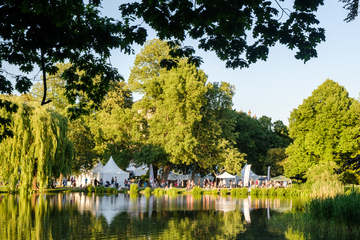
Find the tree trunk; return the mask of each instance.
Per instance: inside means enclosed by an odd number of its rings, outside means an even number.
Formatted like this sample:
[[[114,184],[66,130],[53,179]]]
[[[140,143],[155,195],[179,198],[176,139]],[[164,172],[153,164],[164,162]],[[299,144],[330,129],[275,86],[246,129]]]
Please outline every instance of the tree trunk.
[[[192,180],[195,180],[195,176],[198,163],[195,161],[194,163],[194,167],[192,173],[192,178],[191,176]]]
[[[173,165],[173,163],[169,162],[164,166],[163,176],[162,178],[166,181],[164,182],[166,182],[171,169]]]
[[[32,185],[32,189],[37,191],[38,190],[39,190],[36,184],[37,184],[37,175],[36,173],[33,177]]]
[[[154,173],[153,177],[154,175],[154,180],[157,180],[157,178],[158,166],[157,165],[153,165],[153,175]]]

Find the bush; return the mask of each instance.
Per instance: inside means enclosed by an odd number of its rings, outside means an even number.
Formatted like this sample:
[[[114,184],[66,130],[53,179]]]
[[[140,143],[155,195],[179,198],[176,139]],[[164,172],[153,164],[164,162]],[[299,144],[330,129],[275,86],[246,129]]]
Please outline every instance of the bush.
[[[172,189],[169,189],[165,192],[169,195],[177,195],[178,194],[178,190],[175,188],[170,188]]]
[[[258,188],[251,188],[250,194],[251,196],[255,196],[259,195],[259,191],[260,192]]]
[[[233,188],[232,188],[230,192],[231,196],[236,196],[237,194],[237,189]]]
[[[87,186],[86,189],[87,192],[92,192],[93,190],[93,186],[91,184]]]
[[[275,196],[276,195],[276,191],[275,188],[271,187],[273,188],[269,188],[268,191],[268,196]]]
[[[227,195],[228,194],[228,190],[226,189],[221,189],[220,191],[220,195]]]
[[[151,191],[150,187],[146,187],[145,190],[145,194],[148,195],[152,192]]]
[[[155,195],[161,195],[165,194],[165,190],[159,187],[155,189],[154,192]]]
[[[211,193],[214,195],[217,195],[218,194],[218,190],[219,189],[216,188],[212,189]]]
[[[279,196],[284,196],[285,194],[285,189],[283,188],[278,188],[276,191],[276,195]]]
[[[266,188],[262,188],[260,189],[259,190],[259,195],[264,196],[268,195],[268,189]]]
[[[117,188],[110,187],[106,189],[106,192],[109,193],[116,193],[117,192]]]
[[[200,187],[196,186],[194,188],[193,186],[192,193],[194,195],[201,195],[202,193],[202,189]]]
[[[130,192],[133,193],[138,193],[138,185],[133,183],[133,184],[130,185]]]
[[[103,186],[99,186],[95,188],[95,192],[100,193],[104,193],[105,187]]]
[[[244,187],[242,188],[238,188],[237,191],[237,195],[247,196],[248,194],[248,188]]]

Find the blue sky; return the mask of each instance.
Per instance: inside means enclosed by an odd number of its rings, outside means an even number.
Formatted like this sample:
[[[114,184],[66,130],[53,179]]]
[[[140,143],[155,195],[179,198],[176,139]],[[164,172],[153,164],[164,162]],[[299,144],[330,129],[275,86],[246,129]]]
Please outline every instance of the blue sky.
[[[250,111],[258,117],[265,115],[272,118],[273,122],[281,119],[287,126],[290,112],[301,104],[304,99],[311,95],[312,91],[329,78],[337,82],[346,88],[350,96],[358,99],[360,90],[360,35],[359,28],[360,18],[350,23],[343,22],[348,12],[342,8],[343,4],[336,1],[325,1],[325,5],[321,7],[316,15],[320,21],[320,26],[326,29],[326,41],[318,45],[318,58],[312,59],[305,64],[294,58],[295,51],[290,50],[280,44],[270,49],[270,53],[267,61],[260,61],[252,65],[247,69],[238,69],[234,70],[225,68],[225,62],[220,61],[213,52],[206,52],[197,50],[196,55],[203,57],[204,62],[201,67],[208,76],[211,82],[225,81],[235,86],[236,93],[233,99],[235,110]],[[125,55],[117,50],[112,51],[111,62],[127,80],[130,74],[130,70],[135,59],[135,55]],[[117,7],[124,1],[103,1],[103,14],[116,18],[121,17]],[[141,46],[134,46],[135,52],[140,53]],[[150,29],[149,39],[156,37]],[[8,71],[14,71],[14,67],[7,66]],[[184,45],[191,45],[194,41],[187,41]],[[142,96],[134,95],[134,100],[138,100]]]
[[[305,64],[294,58],[295,52],[280,44],[271,49],[267,62],[260,61],[252,65],[247,69],[238,69],[234,70],[225,68],[225,62],[220,61],[213,52],[206,52],[197,50],[196,55],[203,57],[204,62],[201,67],[208,76],[210,82],[223,81],[229,82],[236,87],[236,93],[233,99],[235,110],[250,111],[258,117],[265,115],[271,117],[273,121],[281,120],[288,126],[288,118],[292,109],[296,108],[320,85],[328,78],[337,82],[346,88],[350,96],[358,99],[360,90],[360,36],[359,27],[360,19],[347,23],[343,21],[348,12],[342,8],[343,4],[336,1],[325,1],[325,5],[321,7],[316,15],[320,21],[320,26],[326,29],[326,41],[318,45],[318,58],[312,59]],[[120,73],[127,79],[130,73],[130,69],[136,56],[126,56],[115,51],[111,60],[112,64],[119,69]],[[117,17],[118,13],[115,4],[104,1],[104,14]],[[140,50],[141,46],[134,46],[137,54]],[[142,96],[135,95],[134,99],[136,100]],[[150,39],[157,36],[150,33]],[[185,45],[194,42],[189,40]]]

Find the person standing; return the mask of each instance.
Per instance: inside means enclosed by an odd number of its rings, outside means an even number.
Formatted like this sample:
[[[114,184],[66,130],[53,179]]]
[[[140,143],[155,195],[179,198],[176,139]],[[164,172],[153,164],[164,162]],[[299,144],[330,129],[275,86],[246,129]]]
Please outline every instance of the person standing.
[[[85,186],[87,186],[87,183],[88,179],[86,177],[85,179]]]

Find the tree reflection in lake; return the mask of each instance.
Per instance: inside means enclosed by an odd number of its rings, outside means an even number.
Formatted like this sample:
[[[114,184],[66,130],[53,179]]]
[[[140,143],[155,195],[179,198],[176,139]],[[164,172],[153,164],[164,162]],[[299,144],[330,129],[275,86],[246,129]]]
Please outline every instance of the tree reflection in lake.
[[[246,238],[259,239],[263,238],[270,239],[285,239],[284,233],[271,229],[267,230],[268,218],[267,208],[271,216],[290,209],[295,205],[303,205],[301,201],[295,203],[293,199],[237,198],[204,195],[196,198],[191,195],[161,196],[152,196],[136,195],[132,196],[125,194],[101,195],[78,193],[61,193],[57,194],[36,194],[28,196],[10,195],[0,195],[0,239],[79,239],[92,238],[97,239],[126,238],[195,239],[227,239]]]

